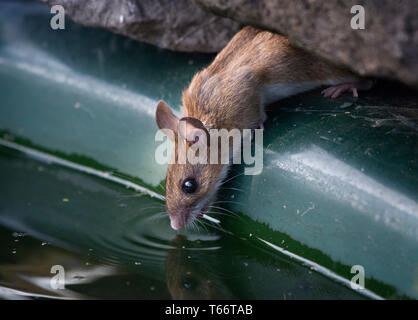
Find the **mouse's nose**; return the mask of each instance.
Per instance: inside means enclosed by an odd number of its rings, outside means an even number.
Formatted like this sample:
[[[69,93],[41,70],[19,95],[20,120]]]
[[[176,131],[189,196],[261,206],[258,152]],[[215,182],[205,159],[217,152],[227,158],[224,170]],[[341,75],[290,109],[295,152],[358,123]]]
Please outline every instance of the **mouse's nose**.
[[[175,217],[170,217],[171,221],[171,227],[175,230],[179,230],[183,228],[184,228],[185,224],[184,219],[179,218]]]

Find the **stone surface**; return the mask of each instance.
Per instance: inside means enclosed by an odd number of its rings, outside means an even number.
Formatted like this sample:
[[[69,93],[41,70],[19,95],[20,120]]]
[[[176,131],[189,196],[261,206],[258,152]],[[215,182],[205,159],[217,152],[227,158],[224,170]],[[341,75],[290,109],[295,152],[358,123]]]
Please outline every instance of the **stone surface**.
[[[348,0],[344,1],[292,0],[193,0],[198,4],[208,10],[220,15],[229,17],[241,23],[272,30],[287,36],[293,43],[319,55],[337,64],[346,66],[355,72],[361,75],[393,78],[418,88],[418,0]],[[361,4],[365,10],[365,29],[352,30],[350,21],[356,15],[350,12],[351,6]]]
[[[205,11],[190,0],[108,0],[41,0],[51,6],[58,4],[64,7],[66,15],[76,22],[86,26],[107,28],[116,33],[122,34],[137,40],[153,44],[159,47],[178,51],[209,52],[216,52],[222,49],[230,39],[239,29],[239,24],[231,20],[214,15]]]

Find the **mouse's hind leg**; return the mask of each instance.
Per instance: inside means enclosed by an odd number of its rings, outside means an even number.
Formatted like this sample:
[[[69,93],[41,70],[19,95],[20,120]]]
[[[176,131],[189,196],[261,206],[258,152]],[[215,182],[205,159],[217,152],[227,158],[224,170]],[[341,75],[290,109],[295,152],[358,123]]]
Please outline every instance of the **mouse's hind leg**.
[[[325,89],[321,92],[324,96],[325,97],[337,98],[340,94],[347,91],[351,91],[354,97],[358,98],[358,90],[370,90],[373,85],[373,81],[371,80],[363,80],[356,82],[339,84]]]

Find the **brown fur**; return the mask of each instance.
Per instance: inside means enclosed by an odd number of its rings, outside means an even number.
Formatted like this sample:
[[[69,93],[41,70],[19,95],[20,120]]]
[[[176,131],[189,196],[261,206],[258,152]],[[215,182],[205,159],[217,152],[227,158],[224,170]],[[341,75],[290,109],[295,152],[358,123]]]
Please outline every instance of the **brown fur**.
[[[260,94],[260,89],[263,84],[276,83],[297,83],[309,81],[354,77],[350,72],[331,66],[320,59],[305,51],[291,46],[286,38],[270,32],[258,30],[251,27],[244,27],[219,54],[210,66],[195,75],[188,89],[183,91],[183,111],[189,116],[198,118],[208,127],[229,129],[234,128],[255,128],[259,124]]]
[[[218,55],[210,66],[199,72],[195,75],[190,85],[183,93],[182,98],[183,102],[182,115],[200,120],[201,125],[208,129],[217,128],[233,129],[256,128],[265,120],[263,107],[260,100],[262,87],[266,84],[281,84],[285,86],[313,81],[318,82],[334,79],[335,80],[354,77],[350,72],[333,67],[320,59],[300,49],[292,47],[287,39],[271,32],[258,30],[251,27],[244,27]],[[210,203],[214,197],[225,169],[225,165],[208,164],[204,165],[180,164],[176,163],[169,165],[166,182],[166,199],[167,207],[171,220],[179,229],[194,219],[192,213]],[[164,102],[160,102],[157,109],[157,122],[160,128],[168,128],[176,132],[179,119],[172,114],[169,108]],[[200,185],[195,194],[185,194],[181,188],[182,181],[189,177],[195,177]],[[176,135],[174,157],[177,157],[178,135]]]

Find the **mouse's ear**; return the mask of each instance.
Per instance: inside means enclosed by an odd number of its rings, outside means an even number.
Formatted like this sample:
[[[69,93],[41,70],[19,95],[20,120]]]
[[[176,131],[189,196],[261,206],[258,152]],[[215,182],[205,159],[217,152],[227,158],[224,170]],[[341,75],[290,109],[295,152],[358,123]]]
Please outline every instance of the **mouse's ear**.
[[[209,146],[210,140],[209,132],[205,126],[199,119],[191,117],[184,117],[180,119],[179,132],[179,136],[186,140],[189,145],[198,144],[207,147]]]
[[[176,135],[178,130],[179,118],[175,115],[174,114],[170,108],[164,101],[160,100],[158,103],[156,111],[156,121],[158,126],[161,130],[165,129],[169,129],[170,130]]]

